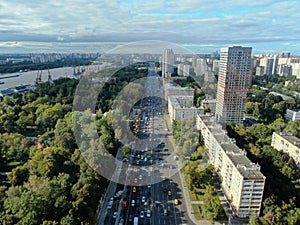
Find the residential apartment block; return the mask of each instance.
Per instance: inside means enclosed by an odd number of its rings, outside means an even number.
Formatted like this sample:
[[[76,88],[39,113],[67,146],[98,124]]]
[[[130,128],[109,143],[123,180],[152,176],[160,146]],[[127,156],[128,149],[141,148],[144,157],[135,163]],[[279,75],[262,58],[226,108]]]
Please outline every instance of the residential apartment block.
[[[174,86],[173,84],[169,83],[168,84],[166,80],[166,83],[164,83],[165,99],[168,100],[168,97],[173,95],[184,96],[194,96],[194,89],[190,87],[186,87]]]
[[[292,158],[293,158],[298,167],[300,168],[300,139],[294,136],[293,135],[292,133],[288,132],[289,133],[281,132],[280,133],[274,132],[272,136],[272,142],[271,144],[276,150],[281,151],[282,151],[287,154]]]
[[[285,119],[288,121],[292,120],[293,121],[300,121],[300,109],[287,109],[285,116]]]
[[[161,64],[162,72],[162,77],[166,78],[167,77],[171,77],[171,74],[174,73],[174,69],[175,57],[174,53],[172,49],[165,49],[163,52]]]
[[[193,103],[193,96],[182,96],[172,95],[168,97],[168,110],[171,122],[173,122],[173,120],[187,120],[193,118],[195,118],[198,113],[202,113],[203,115],[204,109],[202,108],[196,108]]]
[[[260,171],[260,166],[257,164],[250,161],[246,155],[246,151],[239,149],[235,143],[235,140],[228,137],[226,131],[222,129],[221,124],[217,123],[213,117],[204,115],[197,114],[197,128],[201,133],[201,137],[207,150],[209,161],[214,167],[221,181],[221,186],[236,216],[242,218],[250,217],[253,213],[257,216],[259,216],[265,183],[265,176]]]
[[[252,48],[250,47],[233,46],[233,47],[222,48],[221,53],[219,67],[219,74],[217,91],[216,114],[215,114],[217,122],[225,123],[230,121],[236,124],[242,124],[244,117],[244,110],[246,101],[246,97],[248,88],[251,83],[252,76],[252,72],[251,55]]]

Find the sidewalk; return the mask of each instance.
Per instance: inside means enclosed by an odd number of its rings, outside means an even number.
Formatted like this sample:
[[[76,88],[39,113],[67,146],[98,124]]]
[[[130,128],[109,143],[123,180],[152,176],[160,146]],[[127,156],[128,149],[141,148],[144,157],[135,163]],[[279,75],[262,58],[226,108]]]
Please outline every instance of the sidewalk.
[[[187,210],[188,215],[191,221],[196,225],[210,225],[212,224],[210,221],[206,220],[197,220],[194,215],[193,212],[192,204],[200,204],[204,202],[200,201],[191,201],[188,189],[185,182],[185,178],[183,173],[182,173],[180,169],[178,172],[179,173],[181,185],[185,203]],[[169,117],[168,115],[165,115],[165,119],[168,125],[169,131],[171,134],[172,135],[168,135],[168,139],[172,145],[174,150],[178,149],[177,148],[172,134],[173,133],[172,128]],[[177,162],[179,168],[181,169],[183,166],[181,161],[179,159]],[[218,225],[222,225],[222,224],[216,221],[214,224]]]

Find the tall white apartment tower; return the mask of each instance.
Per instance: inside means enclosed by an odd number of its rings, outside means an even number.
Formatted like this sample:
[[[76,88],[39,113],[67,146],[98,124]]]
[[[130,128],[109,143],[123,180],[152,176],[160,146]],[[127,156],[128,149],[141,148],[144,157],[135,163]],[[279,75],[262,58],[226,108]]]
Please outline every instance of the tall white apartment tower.
[[[247,91],[252,79],[251,54],[252,48],[250,47],[233,46],[233,47],[222,48],[221,50],[219,68],[219,74],[217,92],[216,111],[215,116],[217,121],[221,123],[225,123],[231,121],[236,124],[242,124],[244,117],[244,111]]]
[[[163,52],[161,65],[162,69],[162,77],[165,78],[173,73],[174,73],[174,69],[175,57],[172,49],[165,49]]]

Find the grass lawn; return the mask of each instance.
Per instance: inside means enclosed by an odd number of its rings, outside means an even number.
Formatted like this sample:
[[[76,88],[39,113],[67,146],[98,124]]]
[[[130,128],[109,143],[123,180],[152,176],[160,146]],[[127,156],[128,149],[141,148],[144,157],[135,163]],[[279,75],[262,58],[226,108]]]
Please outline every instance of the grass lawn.
[[[191,201],[203,201],[203,198],[205,189],[194,189],[194,191],[191,191],[189,190],[190,197]]]
[[[192,204],[193,211],[194,213],[195,219],[199,220],[203,219],[201,211],[201,205],[197,204]]]

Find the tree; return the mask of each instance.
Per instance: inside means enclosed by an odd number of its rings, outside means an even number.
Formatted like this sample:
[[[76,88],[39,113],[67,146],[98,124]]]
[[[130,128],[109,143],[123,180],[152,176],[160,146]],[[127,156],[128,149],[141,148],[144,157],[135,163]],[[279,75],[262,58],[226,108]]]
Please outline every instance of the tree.
[[[203,216],[204,216],[213,222],[217,219],[218,215],[222,212],[223,209],[221,203],[213,186],[208,185],[205,191],[203,203]]]
[[[29,170],[26,165],[22,166],[19,166],[15,168],[9,173],[8,174],[8,178],[10,182],[13,186],[22,185],[23,185],[24,182],[27,181],[27,180],[29,176]]]

